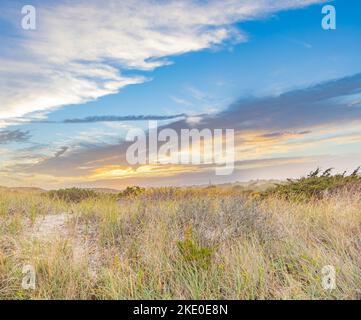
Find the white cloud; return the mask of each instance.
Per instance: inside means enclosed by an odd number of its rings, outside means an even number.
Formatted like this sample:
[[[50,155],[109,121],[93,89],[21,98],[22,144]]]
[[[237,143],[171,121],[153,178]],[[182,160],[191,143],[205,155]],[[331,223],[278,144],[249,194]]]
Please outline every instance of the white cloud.
[[[231,40],[239,42],[246,41],[246,36],[232,25],[236,22],[259,18],[277,11],[307,6],[321,0],[248,0],[200,1],[194,0],[158,2],[149,0],[109,1],[92,0],[88,1],[60,1],[36,5],[38,22],[36,31],[18,30],[19,35],[2,39],[5,49],[0,54],[0,127],[6,125],[5,120],[34,113],[45,112],[64,105],[84,103],[118,91],[124,86],[145,82],[145,77],[124,75],[124,70],[150,70],[169,63],[166,58],[187,52],[201,50]],[[2,18],[6,17],[19,28],[18,20],[9,11],[9,15],[2,13]]]

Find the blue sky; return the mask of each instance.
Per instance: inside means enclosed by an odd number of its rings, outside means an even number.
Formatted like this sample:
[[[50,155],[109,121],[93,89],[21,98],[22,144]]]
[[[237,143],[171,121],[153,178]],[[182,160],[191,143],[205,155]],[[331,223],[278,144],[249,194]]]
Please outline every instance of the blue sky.
[[[208,183],[211,174],[202,169],[191,175],[186,169],[162,176],[142,175],[126,176],[94,175],[126,164],[106,162],[106,166],[77,171],[93,161],[100,161],[106,147],[108,156],[115,151],[130,127],[146,127],[146,121],[126,121],[75,123],[60,123],[65,120],[101,116],[177,115],[177,114],[218,116],[236,104],[242,112],[242,100],[269,99],[308,88],[312,91],[321,83],[336,81],[342,85],[343,79],[361,73],[361,19],[361,3],[355,0],[339,1],[278,1],[277,6],[270,1],[183,1],[183,7],[168,1],[168,6],[133,0],[127,9],[120,6],[114,12],[106,6],[99,11],[100,1],[64,1],[33,1],[37,10],[38,28],[33,31],[21,30],[19,9],[24,4],[20,1],[5,1],[0,16],[0,37],[3,49],[0,56],[0,115],[0,185],[34,185],[48,187],[74,185],[122,187],[128,184],[171,184]],[[317,165],[324,166],[330,164],[340,170],[350,169],[357,164],[360,142],[357,110],[342,115],[336,107],[324,110],[319,102],[316,110],[306,109],[309,117],[313,112],[318,121],[308,122],[306,114],[299,114],[300,125],[291,127],[265,125],[252,128],[237,127],[250,141],[252,153],[241,153],[237,161],[255,161],[237,169],[235,174],[220,182],[260,178],[282,178],[300,175]],[[337,9],[337,29],[325,31],[321,27],[321,9],[325,2],[332,3]],[[352,108],[359,108],[359,90],[331,98],[338,101],[337,107],[352,104]],[[56,159],[71,164],[81,157],[85,165],[79,163],[70,170],[66,165],[64,171],[52,169],[53,158],[64,150]],[[266,106],[258,111],[257,118],[269,119],[271,111]],[[271,141],[267,135],[280,130],[286,130]],[[254,138],[262,135],[267,137],[266,142]],[[323,118],[325,112],[330,114],[326,123]],[[245,104],[256,110],[258,104]],[[152,14],[162,21],[155,23]],[[163,123],[172,126],[173,119]],[[305,131],[305,135],[294,136]]]

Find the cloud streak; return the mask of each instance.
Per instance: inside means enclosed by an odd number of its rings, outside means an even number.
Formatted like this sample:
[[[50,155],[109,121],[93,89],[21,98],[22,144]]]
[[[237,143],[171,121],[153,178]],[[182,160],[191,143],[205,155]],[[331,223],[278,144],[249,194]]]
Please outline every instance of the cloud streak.
[[[135,121],[141,121],[160,120],[158,121],[165,120],[171,120],[176,119],[182,117],[186,117],[186,114],[179,114],[175,115],[164,116],[156,115],[141,115],[137,116],[133,115],[125,116],[92,116],[80,119],[67,119],[61,122],[64,123],[83,123],[106,122],[112,122]]]
[[[61,147],[59,151],[57,151],[54,155],[55,158],[59,158],[60,157],[64,154],[66,153],[66,151],[70,148],[66,146],[62,146],[64,147]]]
[[[29,131],[23,131],[18,129],[16,130],[4,130],[0,131],[0,144],[6,144],[14,142],[25,142],[29,140],[30,139],[30,135]]]

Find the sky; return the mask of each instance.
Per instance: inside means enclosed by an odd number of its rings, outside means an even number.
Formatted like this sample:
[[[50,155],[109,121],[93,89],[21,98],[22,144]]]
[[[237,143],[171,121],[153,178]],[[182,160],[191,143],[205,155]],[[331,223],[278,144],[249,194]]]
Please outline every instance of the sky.
[[[47,189],[75,186],[123,189],[127,185],[155,186],[172,185],[178,186],[245,181],[256,179],[282,179],[300,177],[317,167],[326,168],[333,167],[335,171],[353,171],[361,162],[361,5],[359,0],[328,1],[316,0],[214,0],[154,1],[141,0],[118,1],[82,0],[64,1],[33,1],[1,0],[0,5],[0,185],[39,187]],[[130,130],[138,128],[147,130],[150,120],[157,120],[158,126],[180,133],[182,129],[233,129],[235,133],[235,166],[231,175],[215,175],[215,164],[163,164],[157,163],[130,165],[126,158],[128,144],[125,139]],[[21,22],[25,15],[20,12],[25,3],[36,8],[36,30],[23,30]],[[322,7],[332,4],[336,10],[336,30],[323,30],[321,23],[323,18]]]

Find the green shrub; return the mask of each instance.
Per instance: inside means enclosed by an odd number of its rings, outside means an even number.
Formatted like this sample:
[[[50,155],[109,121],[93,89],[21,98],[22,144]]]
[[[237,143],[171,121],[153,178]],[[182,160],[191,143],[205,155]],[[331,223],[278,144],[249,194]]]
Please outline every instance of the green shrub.
[[[56,199],[65,201],[70,202],[78,203],[84,200],[92,198],[96,198],[98,197],[98,193],[93,190],[89,189],[71,188],[67,188],[69,189],[62,189],[49,191],[47,194],[51,199]]]
[[[118,196],[122,198],[125,197],[135,197],[137,196],[145,191],[145,189],[138,186],[134,186],[130,187],[128,186],[125,190],[119,193]]]
[[[178,249],[182,257],[186,263],[190,264],[195,267],[204,269],[208,269],[210,267],[211,263],[212,256],[214,252],[214,248],[208,247],[201,247],[195,243],[194,238],[193,232],[190,226],[185,232],[185,236],[183,241],[178,241],[177,244]]]
[[[265,191],[262,195],[263,197],[267,197],[271,195],[277,196],[288,200],[299,201],[307,201],[313,199],[319,199],[323,198],[325,194],[335,192],[345,187],[355,185],[361,183],[361,177],[358,175],[360,167],[347,176],[346,173],[333,175],[331,174],[332,168],[330,168],[322,172],[319,168],[312,172],[306,177],[295,180],[288,179],[288,183],[284,184],[278,184],[274,187]]]

